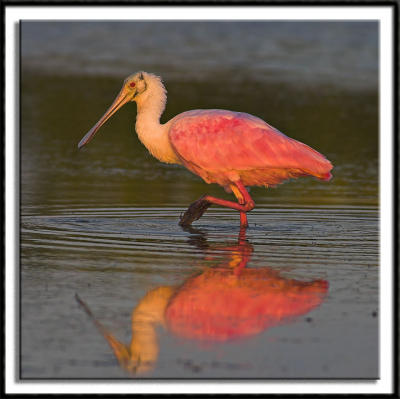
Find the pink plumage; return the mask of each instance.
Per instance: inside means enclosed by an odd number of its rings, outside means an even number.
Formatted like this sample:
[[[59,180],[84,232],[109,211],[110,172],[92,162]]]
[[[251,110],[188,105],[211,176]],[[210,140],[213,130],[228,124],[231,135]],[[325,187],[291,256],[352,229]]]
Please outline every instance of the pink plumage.
[[[240,180],[246,186],[274,186],[289,178],[309,175],[325,180],[330,180],[332,164],[321,154],[310,147],[298,141],[288,137],[259,118],[245,113],[222,110],[196,110],[182,113],[174,119],[169,132],[170,142],[182,162],[188,169],[202,177],[208,183],[217,183],[223,186],[228,186],[232,182]]]

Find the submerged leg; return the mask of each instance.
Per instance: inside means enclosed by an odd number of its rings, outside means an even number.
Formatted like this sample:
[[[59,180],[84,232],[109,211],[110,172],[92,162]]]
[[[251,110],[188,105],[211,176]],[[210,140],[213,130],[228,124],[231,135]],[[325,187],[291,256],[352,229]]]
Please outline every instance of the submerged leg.
[[[238,199],[239,203],[214,197],[207,195],[205,195],[198,200],[191,204],[185,213],[181,218],[179,224],[182,226],[190,225],[195,220],[199,219],[208,208],[212,204],[228,207],[240,211],[241,227],[248,227],[246,212],[247,212],[253,209],[255,204],[246,189],[240,181],[230,184],[230,186],[233,192]]]

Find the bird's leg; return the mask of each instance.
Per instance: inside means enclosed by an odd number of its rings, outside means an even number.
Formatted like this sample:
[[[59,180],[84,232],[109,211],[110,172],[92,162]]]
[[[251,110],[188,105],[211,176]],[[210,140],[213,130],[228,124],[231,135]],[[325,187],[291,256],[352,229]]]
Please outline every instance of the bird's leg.
[[[190,205],[189,207],[181,217],[180,220],[179,225],[182,226],[190,226],[192,222],[199,219],[203,214],[212,204],[212,203],[205,199],[208,195],[204,195]]]
[[[231,184],[230,187],[232,191],[238,200],[239,204],[243,205],[245,202],[244,196],[242,194],[238,188],[233,184]],[[240,225],[241,229],[243,228],[247,228],[248,226],[248,224],[246,212],[242,211],[240,211]]]
[[[246,189],[240,181],[231,184],[231,188],[235,195],[238,199],[239,203],[210,196],[211,195],[205,195],[190,205],[188,209],[182,217],[179,223],[182,226],[190,225],[194,221],[200,218],[206,210],[212,204],[214,204],[230,208],[235,209],[241,212],[241,227],[244,228],[248,227],[246,213],[254,208],[255,204],[253,200]]]

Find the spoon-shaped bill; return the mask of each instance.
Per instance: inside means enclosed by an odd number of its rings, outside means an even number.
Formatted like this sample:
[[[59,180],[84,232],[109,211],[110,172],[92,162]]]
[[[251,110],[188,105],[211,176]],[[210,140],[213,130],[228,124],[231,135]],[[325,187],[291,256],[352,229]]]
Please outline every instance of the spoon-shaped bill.
[[[100,119],[88,132],[81,140],[78,145],[79,149],[88,143],[92,140],[94,136],[103,124],[119,109],[131,99],[128,93],[123,89],[122,89],[112,104],[105,113]]]

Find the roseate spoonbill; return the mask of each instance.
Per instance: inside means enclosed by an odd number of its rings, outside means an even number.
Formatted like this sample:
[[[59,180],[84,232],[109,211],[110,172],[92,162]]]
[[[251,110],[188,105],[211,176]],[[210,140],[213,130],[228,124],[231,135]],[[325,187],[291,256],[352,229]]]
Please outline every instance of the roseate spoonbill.
[[[199,176],[207,183],[217,183],[236,196],[238,203],[206,195],[191,204],[180,220],[180,225],[187,226],[200,217],[212,203],[240,211],[240,227],[248,227],[246,212],[254,208],[255,204],[245,186],[259,186],[272,187],[288,179],[303,176],[313,176],[322,180],[330,180],[332,165],[323,155],[308,146],[285,135],[259,118],[246,113],[216,109],[187,111],[177,115],[165,124],[159,123],[166,104],[166,90],[159,76],[144,72],[138,72],[125,79],[121,90],[107,111],[78,144],[78,149],[89,142],[104,123],[121,107],[128,102],[133,101],[137,103],[136,131],[139,138],[153,156],[162,162],[180,164]]]
[[[130,345],[125,345],[114,337],[94,316],[84,301],[76,294],[76,299],[94,323],[111,347],[122,368],[133,374],[148,372],[155,366],[159,351],[157,332],[158,327],[162,326],[175,335],[196,341],[221,342],[253,336],[275,326],[285,323],[318,307],[325,299],[330,284],[325,280],[301,281],[280,276],[279,271],[268,267],[247,268],[254,248],[246,240],[242,228],[238,244],[224,247],[220,246],[208,249],[205,253],[205,259],[209,260],[209,255],[218,254],[216,267],[206,267],[202,273],[190,277],[179,286],[161,286],[147,292],[132,311],[131,320],[132,335]]]

